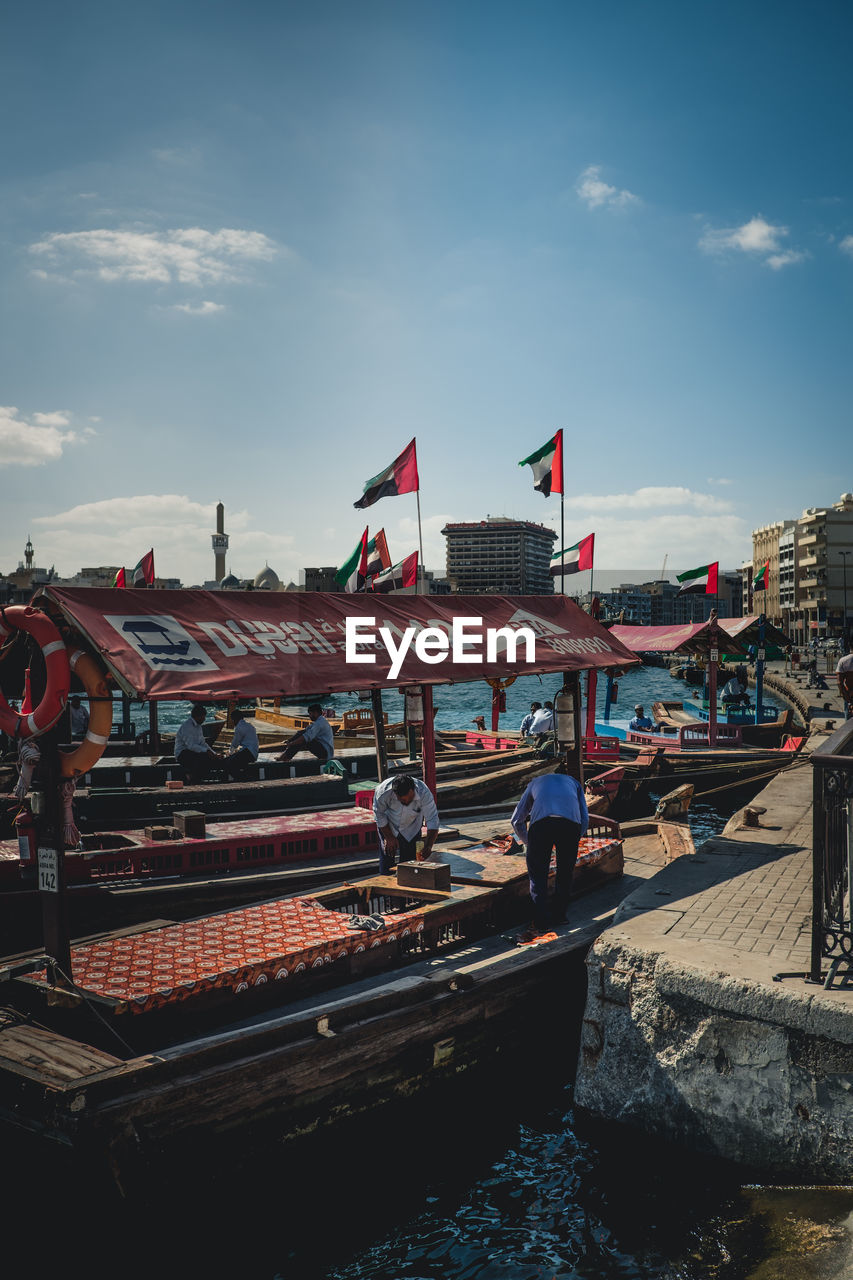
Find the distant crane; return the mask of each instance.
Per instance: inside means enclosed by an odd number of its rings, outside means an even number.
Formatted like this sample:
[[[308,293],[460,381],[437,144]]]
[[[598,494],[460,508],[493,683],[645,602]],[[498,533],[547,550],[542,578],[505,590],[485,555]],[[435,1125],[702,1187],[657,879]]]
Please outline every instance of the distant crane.
[[[666,566],[668,558],[668,553],[665,553],[664,559],[660,577],[661,581],[665,579],[665,574]]]

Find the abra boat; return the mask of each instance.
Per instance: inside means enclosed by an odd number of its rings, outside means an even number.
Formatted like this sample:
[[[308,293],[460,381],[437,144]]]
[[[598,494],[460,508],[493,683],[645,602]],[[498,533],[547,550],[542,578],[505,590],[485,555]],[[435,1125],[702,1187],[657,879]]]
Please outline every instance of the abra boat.
[[[72,949],[73,988],[64,987],[42,955],[7,963],[0,1026],[0,1128],[24,1150],[37,1153],[43,1174],[59,1168],[85,1184],[90,1197],[111,1185],[142,1202],[226,1167],[232,1175],[262,1145],[292,1142],[311,1129],[328,1127],[496,1062],[506,1071],[516,1044],[526,1053],[555,1050],[554,1020],[577,962],[626,894],[674,856],[693,851],[681,825],[649,822],[624,835],[608,820],[598,820],[580,857],[575,880],[574,921],[528,946],[518,946],[513,925],[526,911],[527,881],[524,859],[506,853],[509,838],[460,841],[435,863],[406,864],[394,878],[374,876],[300,898],[288,898],[166,927],[109,935]]]

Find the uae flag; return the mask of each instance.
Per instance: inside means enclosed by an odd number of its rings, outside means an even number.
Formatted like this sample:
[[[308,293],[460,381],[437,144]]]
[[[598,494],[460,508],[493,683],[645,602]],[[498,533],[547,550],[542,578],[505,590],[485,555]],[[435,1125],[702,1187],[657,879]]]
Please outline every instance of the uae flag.
[[[362,536],[346,563],[340,568],[336,575],[336,580],[345,592],[353,593],[364,590],[366,579],[368,529],[366,527]]]
[[[130,587],[154,587],[154,554],[152,548],[137,564],[131,574]]]
[[[408,587],[416,586],[418,575],[418,552],[415,552],[373,579],[372,590],[382,592],[388,592]]]
[[[127,577],[125,568],[122,567],[117,570],[112,586],[116,588],[125,588],[127,584]]]
[[[375,537],[368,542],[367,551],[366,577],[370,579],[391,567],[391,560],[384,531],[384,529],[378,532]]]
[[[563,494],[563,433],[561,428],[553,438],[530,456],[519,462],[519,466],[530,465],[534,475],[534,489],[541,492],[546,498],[553,492]]]
[[[572,546],[564,549],[551,557],[550,566],[550,571],[553,576],[562,576],[563,573],[570,574],[593,569],[594,533]]]
[[[753,592],[760,590],[766,590],[769,576],[769,558],[755,576],[752,583],[752,588]]]
[[[682,584],[677,594],[692,593],[711,595],[717,596],[718,570],[719,561],[714,563],[691,570],[677,576],[677,581]]]
[[[357,508],[367,508],[383,497],[395,496],[418,490],[419,486],[416,452],[416,442],[414,438],[387,469],[370,479],[365,485],[363,496],[353,504]]]

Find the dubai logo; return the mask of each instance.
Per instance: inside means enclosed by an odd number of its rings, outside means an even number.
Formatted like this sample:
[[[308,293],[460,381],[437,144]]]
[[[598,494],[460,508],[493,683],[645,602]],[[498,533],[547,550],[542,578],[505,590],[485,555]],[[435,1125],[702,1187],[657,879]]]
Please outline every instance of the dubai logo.
[[[122,637],[145,663],[153,670],[184,667],[196,670],[218,670],[217,665],[197,642],[174,617],[167,615],[111,615],[104,618]]]

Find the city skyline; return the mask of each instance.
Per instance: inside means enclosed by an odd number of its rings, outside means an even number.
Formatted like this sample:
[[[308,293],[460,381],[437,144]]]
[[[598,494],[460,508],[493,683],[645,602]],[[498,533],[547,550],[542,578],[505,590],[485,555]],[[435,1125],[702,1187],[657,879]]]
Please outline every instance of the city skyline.
[[[212,578],[216,502],[225,503],[229,571],[246,579],[268,563],[286,583],[307,565],[342,565],[365,525],[385,529],[394,561],[419,545],[414,494],[353,510],[365,483],[417,437],[426,568],[444,571],[443,525],[501,515],[560,528],[559,498],[543,499],[518,463],[562,427],[566,451],[566,545],[596,532],[596,568],[630,581],[717,560],[732,571],[751,556],[751,530],[834,502],[853,485],[837,468],[846,451],[851,384],[847,337],[853,268],[853,194],[846,155],[852,91],[845,59],[853,18],[841,7],[814,14],[788,2],[763,12],[728,3],[613,5],[606,13],[570,3],[448,5],[328,4],[321,15],[255,2],[234,10],[180,1],[135,11],[95,1],[78,12],[52,1],[7,15],[1,62],[5,116],[2,176],[0,403],[0,572],[14,572],[29,534],[39,563],[69,576],[85,564],[133,564],[153,545],[158,575],[194,583]]]

